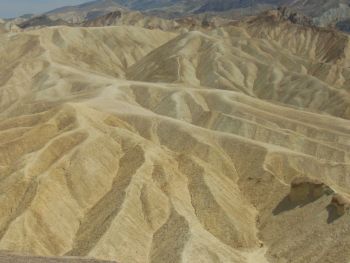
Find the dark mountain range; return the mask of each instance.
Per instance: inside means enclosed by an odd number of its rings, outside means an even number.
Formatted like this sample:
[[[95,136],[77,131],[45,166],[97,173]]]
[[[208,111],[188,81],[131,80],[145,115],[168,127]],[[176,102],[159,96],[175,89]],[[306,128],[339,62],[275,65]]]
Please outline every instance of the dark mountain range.
[[[80,5],[56,9],[47,13],[51,18],[56,19],[60,18],[70,22],[80,22],[96,18],[117,10],[126,9],[141,11],[156,16],[171,18],[206,13],[219,13],[228,15],[232,18],[240,18],[238,16],[255,14],[268,9],[274,9],[280,6],[287,6],[294,10],[312,18],[313,24],[321,26],[325,26],[334,25],[339,22],[350,18],[350,0],[254,0],[190,0],[186,1],[182,0],[161,0],[157,1],[153,0],[97,0]]]
[[[47,15],[39,15],[41,16],[37,16],[18,24],[19,27],[23,29],[30,28],[46,26],[53,26],[64,25],[68,25],[68,22],[64,21],[66,20],[60,19],[54,20],[49,18]]]

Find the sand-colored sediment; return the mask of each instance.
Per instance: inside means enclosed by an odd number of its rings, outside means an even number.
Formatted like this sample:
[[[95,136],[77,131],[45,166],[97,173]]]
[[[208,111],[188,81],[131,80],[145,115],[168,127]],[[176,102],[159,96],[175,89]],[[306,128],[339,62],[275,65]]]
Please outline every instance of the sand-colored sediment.
[[[56,27],[0,36],[0,249],[43,256],[84,256],[127,263],[233,262],[242,263],[263,262],[324,263],[328,262],[347,263],[350,258],[350,222],[348,213],[334,219],[328,207],[334,195],[322,195],[307,203],[290,203],[291,184],[295,178],[310,178],[310,182],[321,182],[339,194],[350,195],[350,155],[349,37],[337,34],[330,35],[316,29],[281,23],[272,27],[260,21],[253,26],[249,23],[219,28],[207,33],[193,32],[178,34],[135,27],[81,28]]]
[[[91,259],[86,258],[68,257],[43,257],[26,255],[19,255],[8,253],[0,252],[0,263],[118,263],[114,261],[107,261]]]

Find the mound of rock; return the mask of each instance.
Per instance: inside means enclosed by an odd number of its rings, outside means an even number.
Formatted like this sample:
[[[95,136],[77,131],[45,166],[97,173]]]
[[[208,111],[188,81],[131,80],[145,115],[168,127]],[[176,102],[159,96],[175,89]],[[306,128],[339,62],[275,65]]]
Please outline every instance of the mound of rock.
[[[329,186],[318,180],[309,178],[310,177],[299,177],[295,179],[294,179],[291,184],[291,191],[289,197],[291,202],[305,202],[315,200],[323,196],[324,195],[329,195],[335,192],[329,187]]]
[[[350,200],[342,195],[338,194],[335,194],[332,199],[331,204],[331,206],[335,207],[338,216],[343,216],[346,212],[350,210]]]
[[[286,7],[280,7],[276,10],[278,10],[282,19],[290,21],[292,23],[307,26],[311,26],[313,25],[312,20],[308,17],[290,8]]]
[[[18,24],[18,27],[22,29],[26,29],[31,28],[33,29],[38,28],[49,26],[69,25],[67,22],[61,19],[54,20],[49,17],[45,15],[41,15],[30,19]]]
[[[273,10],[269,10],[262,13],[256,17],[253,17],[251,21],[255,21],[257,20],[261,22],[266,22],[275,23],[282,22],[286,21],[291,23],[294,24],[305,26],[314,26],[312,19],[290,8],[286,7],[280,7],[278,8]]]

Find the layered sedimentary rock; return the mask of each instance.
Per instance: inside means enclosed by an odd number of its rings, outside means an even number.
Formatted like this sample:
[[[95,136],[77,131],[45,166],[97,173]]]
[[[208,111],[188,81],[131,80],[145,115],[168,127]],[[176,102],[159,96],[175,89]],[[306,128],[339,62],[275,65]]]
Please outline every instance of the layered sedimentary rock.
[[[211,30],[176,33],[127,26],[92,28],[53,27],[0,36],[0,249],[42,256],[84,256],[127,263],[196,262],[240,262],[347,263],[350,257],[349,214],[335,218],[328,208],[334,195],[320,194],[326,186],[344,196],[349,195],[350,152],[349,37],[336,32],[298,25],[279,19],[275,21],[275,13]],[[288,204],[291,186],[308,188],[316,198],[302,205]],[[292,184],[296,177],[308,177],[304,181]]]
[[[305,203],[313,201],[323,196],[324,195],[329,195],[333,193],[333,191],[331,188],[320,181],[313,179],[315,180],[305,177],[299,177],[295,179],[294,179],[291,184],[291,191],[289,197],[292,202],[296,202]]]
[[[347,212],[350,210],[350,200],[343,196],[338,194],[339,195],[335,195],[332,199],[331,205],[335,207],[338,216],[343,216]]]
[[[34,256],[26,255],[28,256],[21,255],[17,255],[9,253],[0,253],[0,263],[118,263],[114,261],[109,261],[90,259],[85,258],[67,257],[42,257]]]

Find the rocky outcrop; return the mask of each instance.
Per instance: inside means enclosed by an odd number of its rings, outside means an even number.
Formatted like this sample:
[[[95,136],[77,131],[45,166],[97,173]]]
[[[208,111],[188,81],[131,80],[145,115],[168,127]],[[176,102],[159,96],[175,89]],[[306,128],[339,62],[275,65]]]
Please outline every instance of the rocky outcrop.
[[[174,31],[180,27],[176,21],[171,20],[153,16],[149,16],[144,14],[140,12],[117,10],[118,11],[111,12],[105,15],[100,16],[94,19],[88,20],[83,23],[78,25],[86,27],[96,27],[115,26],[119,26],[123,25],[143,27],[149,29],[160,29],[166,31]]]
[[[305,26],[313,26],[313,24],[312,19],[306,16],[301,13],[287,7],[279,7],[279,8],[263,12],[257,16],[252,18],[247,19],[253,22],[258,21],[266,23],[267,22],[273,23],[286,22],[291,22],[289,23]]]
[[[18,24],[19,27],[23,29],[34,28],[49,26],[68,25],[68,23],[62,19],[54,20],[45,15],[40,15],[42,16],[38,16]]]
[[[280,14],[279,14],[282,19],[290,21],[292,23],[301,25],[310,26],[313,24],[311,19],[308,17],[287,7],[280,7],[276,10],[278,10]]]
[[[105,15],[101,16],[91,20],[89,20],[83,23],[84,26],[106,26],[115,25],[118,20],[122,17],[122,12],[118,10],[119,11],[114,11]]]
[[[306,202],[318,199],[324,195],[329,195],[333,193],[334,192],[329,186],[318,180],[309,178],[307,177],[299,177],[295,179],[294,179],[291,184],[291,191],[289,197],[291,202]]]
[[[350,200],[342,195],[340,194],[335,194],[333,197],[330,205],[334,208],[338,216],[342,216],[346,214],[350,209]]]

